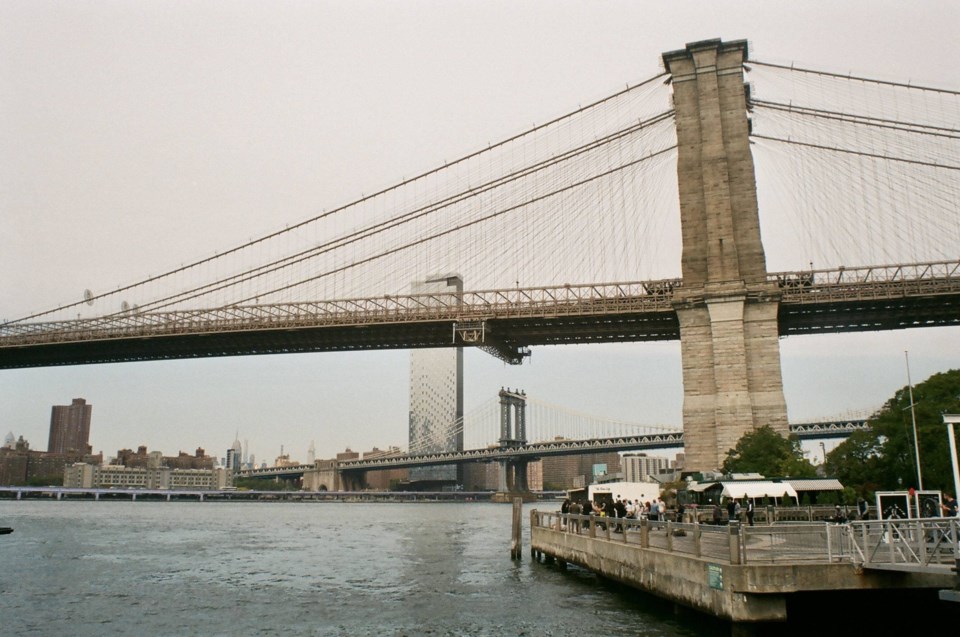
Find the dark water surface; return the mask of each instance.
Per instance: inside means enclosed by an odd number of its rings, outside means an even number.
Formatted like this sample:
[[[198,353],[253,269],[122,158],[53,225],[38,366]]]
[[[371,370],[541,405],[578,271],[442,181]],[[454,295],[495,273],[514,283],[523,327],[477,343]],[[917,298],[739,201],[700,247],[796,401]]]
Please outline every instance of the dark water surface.
[[[565,571],[529,559],[529,538],[524,538],[524,560],[509,560],[511,506],[485,503],[265,503],[0,501],[0,526],[13,526],[15,533],[0,537],[0,635],[607,635],[669,636],[723,634],[723,629],[698,617],[675,616],[670,605],[573,568]]]

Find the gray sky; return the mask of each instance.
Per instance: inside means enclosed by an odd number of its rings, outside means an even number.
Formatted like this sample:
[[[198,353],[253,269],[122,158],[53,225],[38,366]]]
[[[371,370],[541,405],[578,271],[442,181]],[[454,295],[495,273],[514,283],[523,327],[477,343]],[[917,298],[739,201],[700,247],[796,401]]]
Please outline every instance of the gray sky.
[[[79,298],[85,288],[108,289],[237,244],[506,137],[658,73],[661,53],[705,38],[748,39],[756,59],[954,88],[960,85],[959,3],[953,2],[426,2],[323,2],[219,1],[162,2],[3,0],[0,14],[0,318],[11,318]],[[35,448],[46,448],[50,407],[82,396],[94,405],[91,444],[106,454],[141,444],[171,454],[201,446],[220,457],[238,432],[258,458],[272,460],[283,447],[301,461],[312,439],[321,457],[349,447],[406,446],[408,352],[296,355],[0,371],[0,434],[23,434]],[[651,424],[679,424],[682,398],[679,343],[538,348],[522,368],[508,367],[480,352],[466,352],[466,409],[493,398],[501,386],[520,387],[539,399],[589,413]],[[909,350],[913,382],[960,365],[960,329],[938,329],[790,338],[781,341],[786,396],[791,422],[872,411],[907,381],[903,351]]]

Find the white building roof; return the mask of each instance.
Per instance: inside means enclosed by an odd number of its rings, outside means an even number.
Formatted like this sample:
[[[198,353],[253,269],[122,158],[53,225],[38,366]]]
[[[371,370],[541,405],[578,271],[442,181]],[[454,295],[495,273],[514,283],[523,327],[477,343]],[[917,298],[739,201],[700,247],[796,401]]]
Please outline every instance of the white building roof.
[[[791,479],[789,482],[797,492],[810,491],[818,491],[841,490],[845,487],[836,479]]]
[[[738,498],[783,497],[785,493],[788,497],[797,498],[797,493],[793,486],[788,482],[760,481],[721,481],[723,488],[721,495],[727,497]]]

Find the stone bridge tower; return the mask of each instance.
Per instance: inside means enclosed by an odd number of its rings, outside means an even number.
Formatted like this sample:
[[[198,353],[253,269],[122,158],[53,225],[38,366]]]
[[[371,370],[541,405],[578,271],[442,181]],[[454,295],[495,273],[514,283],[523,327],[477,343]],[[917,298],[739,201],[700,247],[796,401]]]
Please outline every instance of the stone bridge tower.
[[[788,429],[781,374],[778,332],[779,292],[775,283],[768,283],[764,251],[761,243],[754,166],[750,149],[743,65],[747,57],[747,41],[710,40],[688,44],[685,49],[662,54],[664,64],[672,79],[678,146],[678,176],[682,238],[682,286],[674,300],[680,326],[684,393],[683,415],[686,467],[693,471],[716,470],[742,435],[767,424],[786,436]]]
[[[526,408],[526,394],[519,390],[514,391],[501,389],[499,393],[500,405],[500,431],[499,446],[503,448],[519,447],[527,444],[525,406]],[[518,458],[511,460],[500,460],[498,490],[493,501],[511,501],[514,494],[529,496],[528,475],[529,458]]]

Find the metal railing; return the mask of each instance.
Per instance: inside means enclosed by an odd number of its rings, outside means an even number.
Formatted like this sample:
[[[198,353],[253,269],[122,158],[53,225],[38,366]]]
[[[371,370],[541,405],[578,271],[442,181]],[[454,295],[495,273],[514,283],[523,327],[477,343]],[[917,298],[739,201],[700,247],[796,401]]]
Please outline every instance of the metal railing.
[[[532,525],[575,535],[635,545],[639,548],[679,553],[735,564],[781,563],[849,563],[862,568],[939,572],[955,571],[960,557],[960,518],[906,519],[850,522],[841,524],[826,522],[781,522],[744,527],[737,522],[725,525],[630,519],[533,511]]]
[[[635,312],[672,312],[672,292],[682,284],[677,278],[643,282],[623,282],[441,293],[402,295],[306,302],[218,307],[167,311],[127,311],[94,318],[41,322],[11,322],[0,325],[0,345],[16,345],[166,335],[327,326],[388,324],[445,320],[469,321],[473,320],[534,317],[546,314],[565,316]]]
[[[851,549],[855,552],[855,562],[863,568],[930,571],[955,570],[960,556],[960,519],[954,518],[892,519],[853,522],[848,525]]]
[[[16,321],[0,324],[0,347],[158,336],[331,326],[361,326],[433,321],[475,321],[549,316],[605,315],[629,313],[672,313],[676,294],[684,284],[679,278],[650,281],[602,283],[409,295],[398,295],[291,303],[241,305],[164,311],[124,311],[99,317],[39,322]],[[960,260],[925,263],[769,273],[766,280],[775,285],[781,302],[788,304],[825,303],[852,300],[899,298],[903,296],[953,294],[960,292]]]

